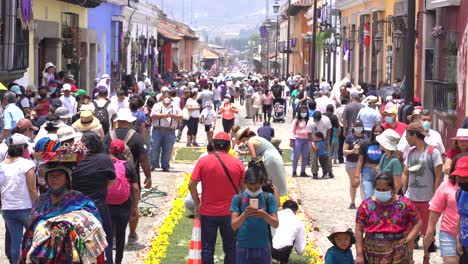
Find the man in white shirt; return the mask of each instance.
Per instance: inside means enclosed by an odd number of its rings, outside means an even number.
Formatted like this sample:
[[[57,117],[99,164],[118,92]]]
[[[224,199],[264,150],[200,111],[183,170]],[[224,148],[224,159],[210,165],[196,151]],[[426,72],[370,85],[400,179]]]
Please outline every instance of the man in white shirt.
[[[129,100],[126,96],[125,91],[121,90],[120,90],[118,91],[117,92],[117,96],[112,97],[111,99],[113,106],[117,113],[121,108],[129,108]]]
[[[369,96],[364,100],[363,104],[364,102],[365,107],[360,109],[357,116],[357,119],[359,119],[363,122],[364,128],[364,133],[369,137],[370,137],[373,126],[381,123],[381,118],[382,120],[381,114],[376,108],[378,102],[378,98],[374,96]]]
[[[420,114],[420,119],[413,122],[421,122],[425,130],[428,134],[424,140],[426,144],[433,146],[443,155],[445,154],[446,150],[443,143],[440,133],[430,128],[431,126],[432,116],[430,110],[422,110]],[[405,160],[410,149],[410,145],[408,143],[406,139],[406,130],[402,136],[397,146],[397,150]]]
[[[315,99],[316,105],[316,110],[321,112],[322,114],[326,113],[326,108],[329,104],[336,105],[334,101],[329,98],[328,96],[324,95],[322,91],[318,91],[317,94],[317,98]]]
[[[288,200],[283,203],[283,210],[278,211],[278,215],[279,225],[276,229],[272,228],[272,258],[279,261],[282,263],[288,263],[293,247],[295,247],[295,251],[300,255],[304,254],[306,246],[306,240],[305,225],[296,215],[298,208],[298,204],[292,200]]]
[[[320,88],[320,89],[324,95],[328,95],[330,93],[331,87],[329,83],[328,82],[327,83],[325,78],[322,78],[322,81],[319,86]]]
[[[310,118],[306,126],[307,132],[309,137],[309,141],[316,141],[315,132],[321,132],[325,137],[326,142],[330,142],[331,132],[332,127],[330,119],[326,115],[322,115],[320,111],[315,111],[312,118]],[[311,147],[310,154],[311,168],[314,179],[318,179],[318,156],[316,151]],[[331,179],[334,175],[330,172],[329,175]]]
[[[72,96],[71,95],[71,85],[67,83],[65,85],[64,83],[62,90],[64,94],[59,98],[62,103],[62,106],[68,109],[69,113],[73,116],[76,114],[78,105],[76,99]]]
[[[143,73],[143,81],[145,85],[145,90],[151,92],[153,88],[151,81],[151,80],[152,79],[148,78],[147,73]]]

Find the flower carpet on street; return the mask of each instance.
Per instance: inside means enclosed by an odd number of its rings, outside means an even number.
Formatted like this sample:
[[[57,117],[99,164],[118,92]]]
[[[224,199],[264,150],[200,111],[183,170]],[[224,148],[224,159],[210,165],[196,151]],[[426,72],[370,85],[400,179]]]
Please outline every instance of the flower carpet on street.
[[[188,256],[191,233],[187,231],[187,226],[183,227],[183,234],[184,238],[179,241],[170,241],[172,235],[176,232],[181,233],[181,224],[190,225],[192,220],[183,219],[185,211],[184,206],[184,197],[189,193],[188,186],[191,174],[187,173],[183,173],[178,176],[174,184],[169,191],[164,207],[160,207],[159,218],[148,233],[147,242],[144,249],[138,253],[135,263],[142,264],[177,263],[186,263],[186,257],[183,261],[179,258],[176,260],[167,257],[171,247],[182,246],[185,250],[183,254]],[[306,228],[307,242],[305,255],[307,259],[307,263],[314,264],[320,264],[324,263],[320,249],[316,246],[315,239],[311,222],[303,207],[299,205],[299,210],[297,215],[304,223]],[[298,194],[296,190],[296,179],[288,177],[287,180],[289,191],[289,196],[280,197],[281,203],[289,199],[298,201]],[[216,256],[217,261],[222,263],[222,257]],[[177,254],[181,254],[179,249]]]

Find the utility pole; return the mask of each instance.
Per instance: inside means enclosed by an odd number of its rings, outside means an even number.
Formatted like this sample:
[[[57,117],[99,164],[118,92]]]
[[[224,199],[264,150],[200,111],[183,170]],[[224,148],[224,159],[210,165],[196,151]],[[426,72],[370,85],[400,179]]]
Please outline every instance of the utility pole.
[[[416,36],[415,27],[415,13],[416,11],[415,0],[407,0],[408,6],[408,18],[406,36],[406,51],[405,84],[405,89],[404,93],[405,97],[405,101],[407,104],[413,102],[414,98],[414,66],[415,44],[415,34]]]
[[[311,79],[311,83],[315,83],[314,82],[316,78],[315,76],[316,68],[316,43],[317,23],[317,0],[314,0],[313,11],[314,12],[313,17],[313,24],[312,39],[312,43],[311,62],[311,73],[310,77]]]
[[[287,51],[286,68],[286,77],[289,77],[289,71],[290,53],[290,25],[291,23],[290,18],[290,14],[291,0],[288,0],[287,17],[288,17],[287,34]]]

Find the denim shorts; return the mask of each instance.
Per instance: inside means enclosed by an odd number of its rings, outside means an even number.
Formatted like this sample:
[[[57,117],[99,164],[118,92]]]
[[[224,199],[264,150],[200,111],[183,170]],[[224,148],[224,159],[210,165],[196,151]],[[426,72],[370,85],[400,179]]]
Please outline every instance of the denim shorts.
[[[446,232],[442,231],[440,231],[439,236],[440,249],[441,253],[441,257],[445,257],[458,256],[457,254],[456,245],[456,237]]]
[[[345,165],[345,169],[347,170],[354,169],[357,167],[357,162],[354,162],[346,161]]]

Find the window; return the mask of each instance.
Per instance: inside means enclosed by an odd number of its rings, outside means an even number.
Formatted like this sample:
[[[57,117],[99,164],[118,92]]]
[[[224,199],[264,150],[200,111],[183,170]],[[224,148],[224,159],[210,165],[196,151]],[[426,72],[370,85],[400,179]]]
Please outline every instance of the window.
[[[29,50],[29,30],[22,27],[22,23],[20,19],[16,19],[16,30],[14,46],[14,51],[13,70],[19,70],[28,68]]]

